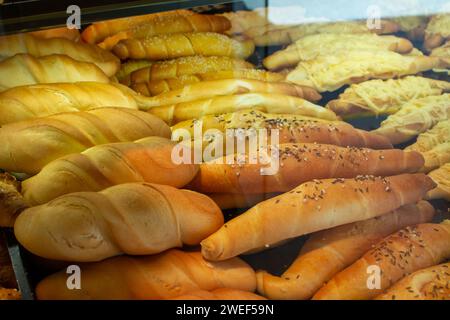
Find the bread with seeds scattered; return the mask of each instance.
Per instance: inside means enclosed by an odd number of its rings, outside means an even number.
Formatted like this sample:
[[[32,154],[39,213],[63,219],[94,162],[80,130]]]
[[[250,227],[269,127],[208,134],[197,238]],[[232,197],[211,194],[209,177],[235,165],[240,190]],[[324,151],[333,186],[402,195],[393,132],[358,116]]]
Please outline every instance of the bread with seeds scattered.
[[[450,221],[446,220],[440,224],[428,223],[405,228],[387,237],[379,242],[356,262],[336,275],[312,297],[316,300],[335,300],[339,299],[354,300],[362,300],[375,298],[401,279],[418,270],[441,263],[450,258]],[[375,280],[379,276],[379,281]]]
[[[273,245],[287,239],[353,222],[364,220],[385,214],[404,205],[417,202],[431,189],[435,187],[435,183],[426,174],[403,174],[389,177],[359,176],[352,179],[329,179],[312,181],[302,184],[289,192],[262,202],[235,218],[229,221],[217,231],[201,242],[203,256],[210,261],[224,260],[245,253]]]

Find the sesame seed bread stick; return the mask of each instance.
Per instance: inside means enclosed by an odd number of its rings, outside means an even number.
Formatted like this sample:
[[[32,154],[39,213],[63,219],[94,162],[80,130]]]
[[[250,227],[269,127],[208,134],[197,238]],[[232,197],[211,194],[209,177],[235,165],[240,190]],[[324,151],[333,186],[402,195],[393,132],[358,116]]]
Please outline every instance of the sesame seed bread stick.
[[[316,300],[355,299],[361,300],[374,298],[401,279],[418,270],[438,264],[450,258],[450,221],[447,220],[439,224],[427,223],[405,228],[383,239],[354,263],[336,275],[312,297]],[[367,271],[368,266],[378,266],[381,272],[380,288],[368,288],[367,282],[370,275]]]
[[[403,174],[384,178],[371,176],[361,176],[351,179],[344,179],[340,178],[310,181],[301,185],[289,192],[262,202],[228,222],[217,231],[201,242],[203,256],[211,261],[224,260],[255,249],[266,247],[287,239],[349,223],[368,219],[388,213],[404,205],[419,201],[435,184],[426,174]]]
[[[279,278],[264,271],[258,271],[257,277],[258,292],[271,299],[309,299],[319,290],[321,286],[329,280],[337,273],[357,260],[377,242],[392,233],[409,225],[414,225],[420,223],[430,222],[434,214],[434,207],[426,201],[421,201],[416,204],[405,205],[387,214],[377,217],[344,225],[312,234],[302,248],[298,256],[287,270]]]
[[[273,147],[269,147],[268,154],[277,151],[278,155],[275,160],[271,159],[270,163],[263,164],[256,158],[253,162],[248,154],[243,157],[235,153],[233,164],[228,164],[226,160],[229,156],[201,164],[198,173],[189,185],[190,189],[203,193],[230,193],[243,194],[247,193],[254,194],[280,192],[286,192],[305,182],[315,179],[342,178],[351,178],[361,175],[374,175],[387,176],[405,173],[413,173],[418,171],[424,163],[423,158],[419,152],[405,152],[399,149],[375,150],[360,148],[348,148],[322,144],[296,144],[289,143]],[[274,175],[262,175],[261,170],[272,167],[274,161],[279,162],[279,167]]]

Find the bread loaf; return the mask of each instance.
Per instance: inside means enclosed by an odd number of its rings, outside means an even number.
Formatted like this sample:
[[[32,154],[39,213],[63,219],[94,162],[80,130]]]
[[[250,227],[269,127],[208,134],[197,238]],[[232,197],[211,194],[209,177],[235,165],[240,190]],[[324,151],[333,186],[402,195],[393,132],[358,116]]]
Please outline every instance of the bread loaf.
[[[56,260],[85,262],[98,261],[124,253],[134,255],[145,255],[158,253],[171,248],[185,245],[196,245],[207,236],[217,230],[223,223],[223,215],[215,203],[205,195],[186,190],[181,190],[168,186],[145,183],[127,183],[108,188],[99,192],[77,192],[61,196],[47,203],[24,210],[15,221],[14,230],[17,239],[27,250],[41,257]]]
[[[119,70],[115,75],[119,82],[126,82],[126,80],[130,73],[131,73],[142,68],[150,66],[153,62],[152,61],[143,59],[144,60],[130,60],[122,64]]]
[[[419,270],[405,277],[391,287],[384,293],[377,297],[376,300],[449,300],[450,296],[450,263],[444,263],[439,265]]]
[[[358,50],[373,50],[377,52],[387,50],[402,53],[407,53],[412,50],[413,46],[409,40],[393,36],[379,36],[375,34],[367,33],[352,34],[350,33],[318,33],[320,34],[310,35],[300,39],[283,50],[278,51],[264,59],[263,62],[264,66],[270,70],[279,69],[286,67],[295,66],[301,61],[306,61],[314,59],[320,55],[327,55],[334,54],[339,51]]]
[[[352,223],[315,233],[311,235],[302,248],[298,256],[287,270],[279,278],[264,271],[258,271],[257,276],[257,284],[259,293],[271,299],[309,299],[325,283],[337,273],[357,260],[376,243],[392,233],[409,225],[414,225],[420,223],[430,222],[434,214],[434,207],[426,201],[421,201],[416,204],[405,205],[387,214],[366,220]]]
[[[131,257],[123,256],[110,259],[97,263],[86,264],[82,268],[83,282],[80,290],[69,290],[66,285],[67,275],[64,270],[46,278],[39,283],[36,289],[36,297],[41,300],[51,299],[66,300],[95,299],[168,299],[182,295],[194,290],[213,290],[222,287],[246,291],[254,291],[256,284],[254,271],[244,262],[237,258],[222,262],[211,263],[204,260],[199,252],[184,252],[177,250],[170,250],[161,254],[147,257]]]
[[[111,84],[95,82],[78,82],[76,83],[61,83],[32,85],[13,88],[0,93],[0,125],[42,117],[64,112],[83,111],[94,108],[107,107],[119,107],[133,109],[138,109],[138,103],[134,97],[135,93],[131,89],[119,84]]]
[[[204,132],[210,129],[216,129],[224,133],[227,129],[235,129],[240,128],[248,130],[253,130],[266,129],[270,135],[270,129],[277,129],[279,133],[279,143],[292,143],[296,142],[309,143],[319,143],[336,145],[341,146],[365,147],[375,149],[386,149],[393,148],[387,138],[366,131],[353,128],[350,124],[344,122],[338,121],[333,122],[320,119],[288,114],[270,114],[261,112],[257,110],[244,110],[231,113],[216,115],[207,115],[197,119],[181,121],[172,127],[173,133],[177,133],[177,129],[183,129],[188,131],[194,137],[194,130],[197,126]]]
[[[41,30],[30,32],[31,35],[35,36],[35,37],[48,39],[49,38],[65,38],[69,40],[74,41],[76,42],[80,40],[80,33],[78,29],[70,29],[66,27],[57,27],[59,28],[54,28]]]
[[[419,201],[430,190],[435,187],[435,183],[430,178],[423,174],[404,174],[385,178],[370,176],[361,176],[351,179],[335,179],[315,180],[301,185],[289,192],[260,203],[239,216],[229,221],[217,231],[201,242],[203,255],[206,259],[215,261],[224,260],[255,249],[266,248],[281,241],[322,230],[353,222],[364,220],[385,214],[404,205]]]
[[[121,40],[113,49],[114,54],[123,60],[128,58],[137,59],[163,60],[195,55],[208,56],[224,56],[245,59],[249,57],[254,51],[254,43],[250,40],[237,41],[222,34],[209,32],[198,32],[196,33],[185,33],[167,34],[144,38],[136,38]]]
[[[440,224],[427,223],[405,228],[380,241],[370,250],[354,263],[336,275],[312,297],[316,300],[353,299],[369,299],[374,298],[402,278],[415,271],[441,263],[450,257],[450,225],[449,220]],[[370,276],[373,272],[368,272],[368,266],[374,266],[379,268],[380,283],[378,288],[369,288]]]
[[[266,298],[250,292],[232,289],[226,288],[220,288],[210,291],[198,290],[190,292],[184,295],[173,298],[173,300],[266,300]]]
[[[5,125],[0,128],[0,168],[10,171],[36,174],[48,163],[58,158],[68,154],[81,152],[96,145],[114,142],[132,141],[151,136],[170,137],[170,128],[159,119],[145,112],[123,108],[100,108],[94,110],[83,112],[64,113]]]
[[[430,190],[427,194],[427,199],[445,199],[450,202],[450,162],[445,164],[439,168],[430,172],[429,175],[437,184],[436,188]]]
[[[91,63],[78,61],[64,55],[52,55],[36,58],[27,54],[18,54],[0,62],[0,91],[19,86],[48,83],[69,82],[75,82],[86,81],[108,83],[110,79],[96,65]]]
[[[213,98],[223,96],[229,96],[247,93],[261,93],[290,96],[302,98],[311,101],[318,101],[322,97],[315,90],[308,87],[304,87],[282,82],[269,82],[257,80],[243,79],[225,79],[223,80],[213,80],[196,83],[184,86],[183,88],[160,94],[146,100],[146,107],[155,107],[171,105]]]
[[[94,63],[109,77],[114,75],[118,70],[120,66],[120,60],[109,52],[102,49],[96,46],[79,42],[75,42],[62,38],[52,38],[48,39],[38,38],[28,34],[20,34],[16,35],[6,36],[0,42],[0,61],[20,53],[26,53],[38,57],[54,54],[61,54],[66,55],[76,60]]]
[[[179,77],[179,76],[228,70],[252,69],[255,67],[250,63],[240,59],[234,59],[227,57],[219,57],[213,56],[209,57],[195,56],[190,56],[164,61],[154,62],[151,66],[140,69],[133,72],[122,83],[127,85],[155,80],[159,80]]]
[[[74,153],[55,160],[46,165],[38,174],[22,182],[22,192],[27,203],[31,205],[43,204],[59,196],[73,192],[90,191],[99,191],[112,186],[129,182],[147,182],[178,187],[182,187],[192,180],[198,170],[198,165],[192,164],[175,164],[172,160],[172,150],[176,143],[165,138],[159,137],[150,137],[132,142],[125,142],[99,145],[86,150],[81,153]]]
[[[327,107],[334,111],[338,115],[349,118],[362,115],[368,115],[391,114],[397,112],[403,105],[411,100],[424,97],[440,95],[445,92],[450,92],[450,82],[436,80],[417,76],[408,76],[404,78],[383,80],[377,79],[364,82],[357,84],[353,84],[340,95],[338,99],[332,100],[327,103]]]
[[[233,158],[228,155],[218,159],[201,164],[199,172],[188,186],[193,190],[203,193],[216,193],[255,194],[279,192],[286,192],[305,182],[315,179],[344,178],[351,178],[361,175],[374,175],[387,176],[405,173],[413,173],[418,171],[424,163],[423,158],[419,152],[406,152],[397,149],[383,150],[375,150],[360,148],[347,148],[323,144],[293,144],[289,143],[267,148],[267,154],[271,156],[269,163],[263,163],[259,160],[258,155],[243,155],[235,154]],[[270,168],[276,168],[273,175],[261,175],[262,171]]]
[[[199,118],[208,115],[217,115],[244,110],[257,110],[268,113],[291,114],[308,116],[328,120],[337,120],[337,116],[332,111],[312,103],[304,99],[280,94],[258,93],[244,93],[246,94],[219,96],[207,99],[149,108],[148,112],[159,117],[170,125],[189,119]]]

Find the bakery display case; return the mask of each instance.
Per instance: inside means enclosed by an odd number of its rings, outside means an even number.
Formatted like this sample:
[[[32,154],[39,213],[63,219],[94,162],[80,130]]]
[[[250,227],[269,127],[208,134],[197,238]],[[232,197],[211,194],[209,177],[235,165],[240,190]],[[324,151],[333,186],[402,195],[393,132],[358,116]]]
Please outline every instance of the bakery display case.
[[[300,1],[296,0],[92,1],[5,1],[0,10],[0,299],[52,299],[301,300],[450,300],[450,77],[450,4],[445,1]]]

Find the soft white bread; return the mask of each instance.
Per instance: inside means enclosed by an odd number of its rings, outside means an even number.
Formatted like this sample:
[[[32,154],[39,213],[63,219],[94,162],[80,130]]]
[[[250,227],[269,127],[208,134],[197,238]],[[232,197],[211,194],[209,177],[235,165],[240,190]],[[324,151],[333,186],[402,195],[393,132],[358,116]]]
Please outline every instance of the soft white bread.
[[[37,57],[55,54],[61,54],[66,55],[76,60],[94,63],[109,77],[114,75],[118,70],[120,66],[120,60],[113,54],[94,45],[78,42],[74,42],[64,38],[52,38],[46,39],[33,36],[29,34],[21,34],[2,37],[0,43],[0,61],[19,53],[27,53]]]
[[[225,79],[221,80],[209,80],[187,85],[182,88],[159,94],[159,95],[146,99],[146,103],[145,108],[172,105],[200,100],[210,99],[221,96],[229,96],[247,93],[261,93],[283,95],[302,98],[311,101],[317,101],[321,99],[321,95],[315,90],[311,88],[282,82],[269,82],[257,80],[245,79]]]
[[[141,111],[123,108],[101,108],[83,112],[63,113],[47,117],[18,122],[2,126],[0,130],[0,168],[10,171],[36,174],[48,163],[58,158],[68,154],[81,152],[96,145],[114,142],[134,141],[149,136],[155,136],[170,137],[170,129],[163,121],[152,115]]]
[[[332,100],[327,103],[327,107],[334,111],[338,115],[349,118],[361,115],[368,115],[391,114],[397,112],[403,105],[411,100],[424,97],[440,95],[445,92],[450,92],[450,82],[442,81],[416,76],[408,76],[403,78],[383,80],[378,79],[367,81],[357,84],[353,84],[340,95],[338,99]]]
[[[9,89],[0,93],[0,125],[47,116],[59,113],[66,112],[82,111],[94,108],[107,107],[118,107],[134,109],[138,109],[138,104],[135,99],[136,93],[130,89],[122,85],[113,83],[87,82],[78,82],[76,83],[67,83],[41,84],[17,87]]]
[[[376,243],[390,234],[409,225],[430,222],[434,214],[434,207],[426,201],[421,201],[416,204],[405,205],[387,214],[367,220],[352,223],[315,233],[310,236],[302,248],[298,256],[290,266],[280,277],[274,276],[264,271],[257,272],[257,284],[259,293],[271,299],[309,299],[319,290],[321,286],[329,280],[337,273],[357,260]]]
[[[20,192],[20,183],[16,179],[16,178],[7,173],[0,173],[0,227],[13,227],[15,220],[20,213],[21,212],[28,207]]]
[[[38,174],[22,182],[22,194],[29,205],[43,204],[59,196],[73,192],[90,191],[99,191],[115,185],[131,182],[146,182],[173,186],[179,188],[191,181],[198,171],[198,164],[175,164],[172,160],[172,151],[176,143],[162,137],[149,137],[133,142],[122,142],[98,145],[79,153],[70,154],[55,160],[46,165]]]
[[[430,190],[427,194],[427,199],[445,199],[450,202],[450,161],[437,169],[432,171],[428,174],[437,184],[436,188]]]
[[[392,147],[388,139],[380,135],[354,128],[350,124],[340,121],[326,121],[321,119],[289,114],[272,114],[266,113],[256,110],[244,110],[231,113],[216,115],[208,115],[195,119],[182,121],[172,127],[173,133],[177,133],[177,129],[183,129],[188,131],[193,138],[194,130],[198,127],[204,132],[211,129],[216,129],[224,133],[228,129],[235,129],[240,128],[248,130],[253,130],[266,129],[270,135],[270,129],[277,129],[279,133],[279,143],[320,143],[341,146],[365,147],[375,149],[388,149]]]
[[[304,144],[288,143],[275,146],[270,146],[265,150],[270,157],[266,164],[259,160],[260,154],[249,155],[235,154],[233,158],[229,155],[200,164],[200,170],[193,180],[189,185],[190,189],[203,193],[218,193],[257,194],[279,192],[286,192],[305,182],[315,179],[344,178],[351,178],[361,175],[372,175],[387,176],[405,173],[413,173],[418,171],[424,163],[422,155],[418,152],[405,152],[399,149],[375,150],[360,148],[349,148],[323,144]],[[273,175],[261,175],[262,171],[277,168]]]
[[[307,61],[301,61],[294,70],[287,75],[287,80],[294,83],[313,87],[320,92],[329,91],[334,91],[345,85],[362,82],[371,79],[386,79],[414,74],[435,68],[440,62],[439,58],[424,56],[408,56],[389,51],[357,50],[347,50],[331,55],[319,56],[315,59]]]
[[[314,59],[320,55],[327,55],[334,54],[338,51],[359,50],[370,50],[379,51],[388,50],[401,53],[407,53],[412,50],[413,46],[409,40],[403,38],[392,36],[379,36],[371,33],[349,34],[342,33],[336,34],[318,34],[307,36],[298,40],[283,50],[278,51],[264,59],[263,62],[264,66],[270,70],[279,69],[286,67],[295,66],[301,61],[305,61]]]
[[[244,93],[237,95],[216,96],[212,98],[156,107],[149,108],[148,112],[157,116],[170,125],[186,120],[202,117],[206,115],[217,115],[244,110],[257,110],[268,113],[292,114],[318,118],[328,120],[337,120],[337,116],[331,110],[327,109],[301,98],[279,94],[271,93]]]
[[[69,82],[79,82],[84,81],[108,83],[110,81],[103,71],[94,64],[75,60],[65,55],[50,55],[37,58],[28,54],[18,54],[0,62],[0,91],[19,86],[48,83]]]
[[[376,300],[450,300],[450,263],[444,263],[439,265],[419,270],[405,277],[391,287],[384,293],[377,297]]]
[[[383,292],[404,277],[418,270],[438,264],[450,258],[450,220],[439,224],[427,223],[404,228],[380,241],[370,250],[354,263],[336,275],[312,297],[316,300],[357,299],[361,300],[374,298]],[[374,272],[367,268],[371,266],[378,267],[380,280],[378,288],[373,288],[368,285],[372,283],[370,277]]]
[[[210,291],[200,290],[193,291],[178,297],[173,298],[173,300],[267,300],[267,299],[254,293],[250,292],[233,289],[225,288],[221,288]]]
[[[160,35],[151,37],[141,38],[137,38],[121,40],[113,49],[114,54],[123,60],[128,59],[139,59],[162,60],[173,59],[181,57],[200,55],[203,56],[224,56],[245,59],[249,57],[254,51],[254,43],[250,40],[245,40],[239,41],[222,34],[210,32],[198,32],[196,33],[181,33]]]
[[[145,257],[131,257],[123,256],[110,259],[101,262],[82,265],[82,286],[80,290],[69,290],[66,285],[67,277],[65,270],[52,275],[46,278],[39,283],[36,289],[37,298],[41,300],[54,299],[62,300],[101,299],[107,300],[114,299],[168,299],[182,295],[194,290],[212,290],[223,287],[252,292],[256,286],[256,281],[253,269],[243,261],[237,258],[221,262],[208,262],[204,260],[199,252],[185,252],[178,250],[170,250],[162,254]]]
[[[201,242],[203,255],[206,259],[215,261],[222,260],[253,250],[270,246],[284,240],[349,223],[364,220],[385,214],[407,204],[419,201],[430,190],[435,187],[435,183],[427,176],[423,174],[404,174],[385,178],[370,176],[359,176],[353,179],[334,179],[316,180],[302,184],[289,192],[262,202],[235,218],[229,221],[217,231]]]
[[[124,253],[134,255],[145,255],[158,253],[174,247],[180,247],[184,245],[195,245],[219,228],[223,223],[223,216],[218,206],[206,196],[189,190],[180,190],[170,186],[145,183],[127,183],[108,188],[100,192],[78,192],[64,195],[45,204],[24,210],[15,221],[14,232],[17,239],[27,250],[41,257],[56,260],[85,262],[98,261]]]
[[[382,122],[379,128],[373,131],[373,132],[387,137],[393,144],[397,144],[408,141],[421,133],[425,132],[435,126],[438,122],[449,119],[450,115],[450,94],[442,94],[444,95],[432,96],[411,100],[403,105],[400,110],[390,116]]]
[[[241,59],[234,59],[222,56],[221,57],[211,56],[207,57],[199,56],[190,56],[164,61],[159,61],[152,64],[151,66],[140,69],[130,73],[129,77],[126,78],[121,82],[127,85],[155,80],[159,80],[179,77],[179,76],[230,70],[253,69],[254,67],[252,64]]]

